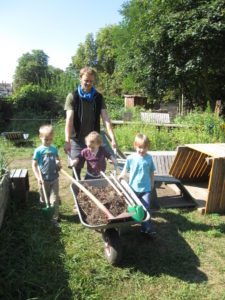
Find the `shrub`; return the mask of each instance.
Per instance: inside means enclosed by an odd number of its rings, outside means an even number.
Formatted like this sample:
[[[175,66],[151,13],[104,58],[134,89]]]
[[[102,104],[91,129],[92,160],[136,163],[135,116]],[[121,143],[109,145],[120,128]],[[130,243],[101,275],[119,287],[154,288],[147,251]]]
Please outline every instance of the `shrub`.
[[[50,90],[46,90],[38,85],[28,84],[30,85],[23,86],[13,97],[14,102],[15,100],[16,107],[15,107],[17,111],[26,111],[35,113],[40,115],[41,113],[45,113],[47,112],[49,116],[57,116],[63,113],[63,107],[56,100],[55,94]]]

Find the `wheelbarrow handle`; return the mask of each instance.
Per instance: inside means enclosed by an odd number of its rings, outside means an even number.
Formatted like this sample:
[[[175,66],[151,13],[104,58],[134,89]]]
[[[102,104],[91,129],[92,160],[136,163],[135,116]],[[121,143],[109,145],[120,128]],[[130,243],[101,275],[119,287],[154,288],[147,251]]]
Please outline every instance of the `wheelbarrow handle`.
[[[114,217],[102,203],[91,193],[81,184],[71,176],[64,170],[61,167],[61,173],[62,173],[66,176],[81,190],[97,205],[99,209],[103,211],[107,218],[111,219],[115,218]]]
[[[101,174],[107,181],[114,189],[118,194],[119,196],[123,196],[123,195],[119,190],[110,179],[103,171],[100,172]]]
[[[129,202],[129,205],[133,205],[137,203],[134,203],[134,201],[130,196],[126,190],[121,184],[113,174],[111,174],[111,176],[121,190],[126,197],[126,198]]]

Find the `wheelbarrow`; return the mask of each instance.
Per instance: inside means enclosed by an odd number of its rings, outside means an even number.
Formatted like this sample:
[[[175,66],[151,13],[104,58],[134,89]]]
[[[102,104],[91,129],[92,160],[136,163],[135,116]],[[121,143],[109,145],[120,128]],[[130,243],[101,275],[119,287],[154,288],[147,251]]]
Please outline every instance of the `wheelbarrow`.
[[[141,223],[134,219],[130,216],[123,219],[119,218],[117,221],[116,217],[113,222],[107,222],[103,224],[90,225],[86,221],[84,212],[80,206],[77,197],[77,187],[73,184],[70,185],[71,190],[77,210],[80,221],[82,225],[90,229],[93,229],[101,233],[103,238],[104,248],[105,255],[108,262],[113,265],[118,265],[122,258],[122,248],[120,238],[120,229],[126,227],[133,226],[134,224]],[[84,185],[92,186],[97,188],[101,188],[105,187],[110,183],[104,178],[99,179],[87,180],[78,180],[79,184]],[[150,219],[150,215],[143,206],[145,213],[145,217],[143,221],[144,222]],[[124,197],[127,197],[128,193],[131,198],[131,191],[127,190],[127,194],[122,191]],[[124,189],[129,189],[128,184]],[[115,186],[116,184],[115,180],[114,182]],[[136,199],[133,200],[136,201]]]

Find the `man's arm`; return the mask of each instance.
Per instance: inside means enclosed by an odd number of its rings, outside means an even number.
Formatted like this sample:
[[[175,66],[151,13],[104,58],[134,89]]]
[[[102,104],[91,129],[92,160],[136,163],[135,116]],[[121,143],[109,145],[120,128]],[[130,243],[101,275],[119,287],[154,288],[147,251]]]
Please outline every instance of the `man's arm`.
[[[101,115],[104,127],[106,127],[107,130],[109,135],[110,135],[111,139],[112,146],[113,148],[117,148],[117,144],[114,134],[111,122],[110,120],[106,109],[102,109],[101,111]]]
[[[73,127],[74,111],[72,110],[67,110],[66,112],[66,116],[65,133],[65,142],[64,149],[66,153],[71,151],[70,139],[72,134]]]

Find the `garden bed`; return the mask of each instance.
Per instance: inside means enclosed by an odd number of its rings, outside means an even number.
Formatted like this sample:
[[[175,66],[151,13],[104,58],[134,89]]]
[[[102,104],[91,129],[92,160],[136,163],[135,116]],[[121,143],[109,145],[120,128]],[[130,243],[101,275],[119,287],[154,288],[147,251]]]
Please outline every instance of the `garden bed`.
[[[0,229],[2,224],[4,216],[8,201],[9,195],[9,178],[8,174],[4,174],[0,181]]]

